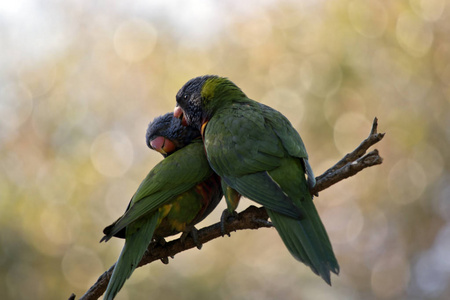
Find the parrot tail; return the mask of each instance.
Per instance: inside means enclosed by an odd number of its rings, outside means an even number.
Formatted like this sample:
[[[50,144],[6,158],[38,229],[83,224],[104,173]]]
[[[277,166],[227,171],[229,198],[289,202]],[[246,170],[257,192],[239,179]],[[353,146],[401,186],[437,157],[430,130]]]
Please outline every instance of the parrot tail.
[[[336,274],[339,274],[339,266],[332,249],[328,236],[317,212],[311,200],[311,205],[306,210],[308,217],[302,220],[294,219],[266,208],[268,214],[274,226],[277,230],[285,245],[291,254],[298,260],[310,267],[312,271],[324,279],[331,286],[330,271]]]
[[[112,300],[117,294],[123,286],[125,282],[131,275],[141,260],[147,248],[151,241],[158,222],[159,214],[155,213],[150,219],[143,220],[140,228],[126,237],[125,244],[115,266],[104,296],[103,300]]]

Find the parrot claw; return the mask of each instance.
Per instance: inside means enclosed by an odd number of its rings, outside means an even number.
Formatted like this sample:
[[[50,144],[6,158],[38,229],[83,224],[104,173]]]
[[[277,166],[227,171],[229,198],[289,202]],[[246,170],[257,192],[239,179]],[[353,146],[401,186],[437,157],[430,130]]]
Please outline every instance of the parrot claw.
[[[227,209],[225,209],[222,214],[220,220],[222,237],[226,236],[227,234],[230,238],[230,233],[225,230],[225,223],[226,223],[231,219],[237,218],[238,216],[238,215],[236,211],[231,212]]]
[[[183,232],[180,238],[181,242],[182,243],[184,244],[187,237],[188,237],[190,234],[193,239],[196,246],[199,250],[202,248],[202,244],[198,239],[198,233],[197,235],[198,230],[193,226],[188,230]]]
[[[273,227],[273,223],[267,220],[261,219],[253,219],[254,222],[259,223],[266,227]]]
[[[167,265],[168,263],[169,265],[169,258],[168,257],[164,257],[160,259],[162,263]]]

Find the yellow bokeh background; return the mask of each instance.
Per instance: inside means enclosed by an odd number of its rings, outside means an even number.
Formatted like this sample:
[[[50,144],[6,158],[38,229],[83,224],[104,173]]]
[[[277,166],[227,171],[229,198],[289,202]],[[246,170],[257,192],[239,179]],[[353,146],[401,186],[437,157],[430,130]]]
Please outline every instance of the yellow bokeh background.
[[[229,77],[251,98],[271,106],[285,114],[300,133],[307,147],[315,174],[319,175],[354,148],[368,135],[373,117],[379,117],[379,131],[386,132],[384,140],[376,146],[384,159],[383,165],[369,169],[322,192],[315,201],[329,234],[341,267],[341,274],[332,278],[333,286],[329,287],[306,267],[292,258],[273,229],[238,232],[205,244],[201,251],[192,250],[179,254],[167,265],[157,262],[138,269],[116,299],[450,299],[450,55],[450,8],[446,0],[361,1],[357,0],[249,1],[45,1],[19,0],[0,3],[0,227],[0,299],[67,299],[73,291],[79,298],[118,257],[124,241],[116,240],[99,244],[103,229],[123,212],[131,196],[147,172],[163,158],[145,145],[145,131],[151,119],[174,109],[176,92],[187,80],[198,75],[213,74]],[[225,205],[221,204],[198,228],[217,222]],[[252,203],[244,200],[239,211]]]

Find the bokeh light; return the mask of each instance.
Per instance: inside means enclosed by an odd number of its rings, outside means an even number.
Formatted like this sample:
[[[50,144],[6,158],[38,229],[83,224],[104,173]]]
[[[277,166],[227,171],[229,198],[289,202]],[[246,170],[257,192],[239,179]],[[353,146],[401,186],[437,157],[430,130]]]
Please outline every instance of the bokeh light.
[[[93,141],[91,148],[91,159],[95,169],[103,175],[108,176],[115,177],[123,175],[128,170],[132,163],[133,159],[133,151],[131,143],[128,137],[124,133],[117,131],[110,131],[101,134]]]
[[[403,12],[399,17],[397,21],[397,25],[396,29],[397,37],[399,43],[405,51],[414,56],[420,57],[426,54],[429,50],[433,41],[433,32],[429,24],[426,23],[417,16],[410,12]]]
[[[328,232],[341,267],[341,275],[332,277],[333,287],[328,287],[307,268],[291,258],[274,229],[242,232],[205,244],[201,251],[191,250],[178,255],[167,265],[156,262],[136,271],[116,299],[147,299],[148,295],[170,299],[450,299],[450,294],[450,172],[450,8],[446,0],[360,1],[356,0],[314,1],[271,0],[231,1],[44,1],[21,0],[0,2],[0,253],[0,299],[66,299],[74,292],[78,299],[118,257],[124,241],[116,239],[99,244],[103,229],[122,214],[142,179],[162,157],[148,149],[145,143],[146,124],[157,116],[173,110],[176,92],[190,78],[205,74],[216,74],[228,77],[242,88],[247,95],[282,112],[299,131],[307,147],[314,172],[319,175],[368,136],[374,116],[379,118],[379,130],[387,134],[378,146],[384,164],[367,170],[320,193],[315,202]],[[198,228],[217,222],[226,204],[222,203]],[[243,209],[252,202],[244,200],[238,209]]]
[[[157,40],[157,31],[153,26],[144,20],[134,19],[133,20],[125,21],[119,25],[114,35],[114,47],[119,57],[128,62],[138,62],[144,59],[152,52]]]
[[[0,133],[0,137],[4,142],[9,136],[13,135],[20,126],[27,121],[31,114],[33,106],[32,94],[24,84],[15,84],[13,83],[4,85],[0,91],[0,99],[2,99],[0,106],[0,125],[2,128],[2,132]]]
[[[379,1],[356,1],[349,2],[348,11],[349,17],[354,28],[357,32],[366,37],[371,38],[376,38],[382,36],[387,26],[388,20],[387,11],[383,3]]]

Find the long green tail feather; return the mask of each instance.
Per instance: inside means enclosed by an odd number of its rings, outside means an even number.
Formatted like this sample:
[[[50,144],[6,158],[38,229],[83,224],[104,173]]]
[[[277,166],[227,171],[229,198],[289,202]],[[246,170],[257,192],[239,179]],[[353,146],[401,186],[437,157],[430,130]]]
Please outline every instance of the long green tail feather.
[[[325,254],[327,258],[327,262],[329,262],[330,269],[333,273],[338,274],[340,270],[339,265],[333,251],[331,243],[325,228],[320,218],[316,208],[312,201],[307,200],[302,202],[302,204],[306,211],[307,211],[313,226],[318,234],[323,246],[324,246]]]
[[[330,271],[338,274],[339,268],[337,261],[333,253],[330,243],[323,226],[316,227],[317,222],[321,222],[316,211],[308,211],[308,217],[300,221],[278,213],[268,209],[266,209],[273,223],[284,243],[292,255],[298,260],[304,263],[311,268],[313,272],[322,277],[327,283],[331,285],[330,276]],[[316,214],[317,218],[313,215]]]
[[[123,286],[125,282],[131,275],[137,266],[151,241],[157,225],[159,214],[156,213],[148,219],[135,221],[141,225],[135,232],[127,233],[126,241],[115,267],[112,276],[108,285],[103,300],[112,300],[117,294]]]

